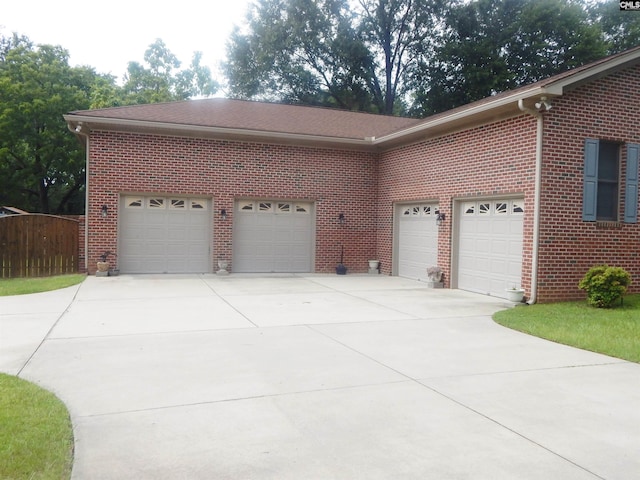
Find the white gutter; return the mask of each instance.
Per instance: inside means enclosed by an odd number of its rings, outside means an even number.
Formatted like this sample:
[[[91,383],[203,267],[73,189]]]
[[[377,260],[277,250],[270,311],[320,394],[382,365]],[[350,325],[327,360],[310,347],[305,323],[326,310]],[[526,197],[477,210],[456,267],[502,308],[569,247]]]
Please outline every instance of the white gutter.
[[[541,187],[543,132],[543,117],[540,111],[531,109],[524,106],[523,99],[518,99],[518,109],[537,118],[536,147],[536,157],[534,207],[533,242],[532,249],[531,282],[531,295],[527,302],[530,305],[536,303],[537,295],[538,272],[539,254],[539,243],[540,235],[539,231],[540,219]]]
[[[519,91],[510,95],[506,95],[494,100],[488,101],[472,107],[459,110],[449,114],[439,115],[434,115],[435,118],[430,120],[429,118],[417,125],[397,131],[396,132],[373,139],[373,145],[383,144],[388,141],[406,136],[415,133],[421,132],[428,129],[453,122],[468,117],[493,110],[499,107],[503,107],[508,105],[512,105],[515,100],[519,102],[525,97],[530,98],[536,96],[549,96],[554,94],[546,91],[544,87],[537,86],[525,91]]]
[[[256,130],[228,127],[220,127],[148,121],[88,116],[82,115],[68,114],[63,117],[69,123],[78,124],[83,122],[88,124],[148,129],[155,131],[163,130],[171,132],[208,134],[227,138],[231,136],[242,137],[246,139],[269,140],[277,140],[289,142],[307,142],[351,145],[359,147],[372,147],[374,137],[357,138],[335,137],[297,133],[277,132],[262,130]]]
[[[88,272],[88,227],[89,223],[88,220],[89,210],[88,212],[89,204],[89,135],[83,131],[83,127],[82,124],[78,123],[74,130],[68,122],[67,126],[70,131],[75,134],[85,138],[85,211],[85,218],[84,220],[85,224],[84,247],[85,257],[84,261],[85,265],[85,272]]]

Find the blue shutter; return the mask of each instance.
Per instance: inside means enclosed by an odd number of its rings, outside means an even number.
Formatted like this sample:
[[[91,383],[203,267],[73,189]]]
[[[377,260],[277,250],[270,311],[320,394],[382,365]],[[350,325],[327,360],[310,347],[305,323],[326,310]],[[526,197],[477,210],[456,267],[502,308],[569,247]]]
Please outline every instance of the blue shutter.
[[[638,183],[639,167],[640,145],[636,144],[627,144],[627,156],[626,173],[624,222],[629,223],[637,223],[638,198]]]
[[[582,217],[584,221],[596,221],[597,207],[598,164],[599,141],[592,139],[586,139],[584,150],[584,172],[583,195],[583,208]]]

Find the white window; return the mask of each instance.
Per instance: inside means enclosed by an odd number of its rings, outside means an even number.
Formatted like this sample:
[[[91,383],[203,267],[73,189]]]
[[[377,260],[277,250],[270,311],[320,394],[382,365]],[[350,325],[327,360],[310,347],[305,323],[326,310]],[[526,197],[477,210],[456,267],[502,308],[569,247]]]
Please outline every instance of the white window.
[[[206,210],[206,202],[196,199],[191,199],[189,203],[190,209],[195,210]]]
[[[186,209],[186,203],[184,199],[171,199],[169,204],[169,208],[172,209]]]
[[[243,212],[250,212],[254,211],[254,203],[250,201],[241,201],[243,202],[239,202],[239,210]]]
[[[152,197],[148,199],[148,208],[157,209],[164,209],[165,207],[165,199],[163,198]]]
[[[260,213],[261,212],[268,213],[273,211],[273,206],[272,202],[260,202],[258,208]]]
[[[142,208],[143,206],[143,199],[140,197],[125,197],[125,208]]]
[[[513,201],[512,206],[512,213],[515,214],[520,214],[524,213],[524,206],[522,201]]]
[[[289,203],[283,203],[279,202],[277,205],[277,212],[280,213],[290,213],[291,211],[291,204]]]
[[[508,208],[507,203],[503,202],[497,202],[495,205],[495,213],[498,214],[507,214],[508,212]]]
[[[463,211],[465,215],[474,215],[476,210],[476,206],[475,202],[472,203],[468,202],[463,205]]]
[[[296,204],[295,207],[295,212],[298,213],[305,214],[309,214],[310,212],[310,205],[308,204]]]

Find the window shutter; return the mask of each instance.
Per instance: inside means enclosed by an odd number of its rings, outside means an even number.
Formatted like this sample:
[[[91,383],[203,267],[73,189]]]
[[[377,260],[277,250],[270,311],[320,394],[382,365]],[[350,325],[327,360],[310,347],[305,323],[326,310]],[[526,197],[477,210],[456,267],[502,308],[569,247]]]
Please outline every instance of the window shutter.
[[[586,139],[584,150],[584,172],[583,195],[583,211],[582,216],[584,221],[596,221],[597,207],[598,164],[598,159],[599,141],[592,139]]]
[[[640,145],[636,144],[627,144],[627,156],[626,173],[624,222],[629,223],[637,223],[638,198],[638,183],[639,167]]]

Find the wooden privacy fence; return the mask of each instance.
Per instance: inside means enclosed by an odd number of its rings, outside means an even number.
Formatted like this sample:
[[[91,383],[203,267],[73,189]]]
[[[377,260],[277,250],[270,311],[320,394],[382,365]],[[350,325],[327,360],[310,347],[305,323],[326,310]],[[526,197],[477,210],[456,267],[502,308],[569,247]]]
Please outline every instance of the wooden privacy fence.
[[[29,277],[40,277],[73,273],[78,273],[78,221],[61,217],[39,214],[29,214],[27,215],[10,215],[0,217],[0,278]]]

